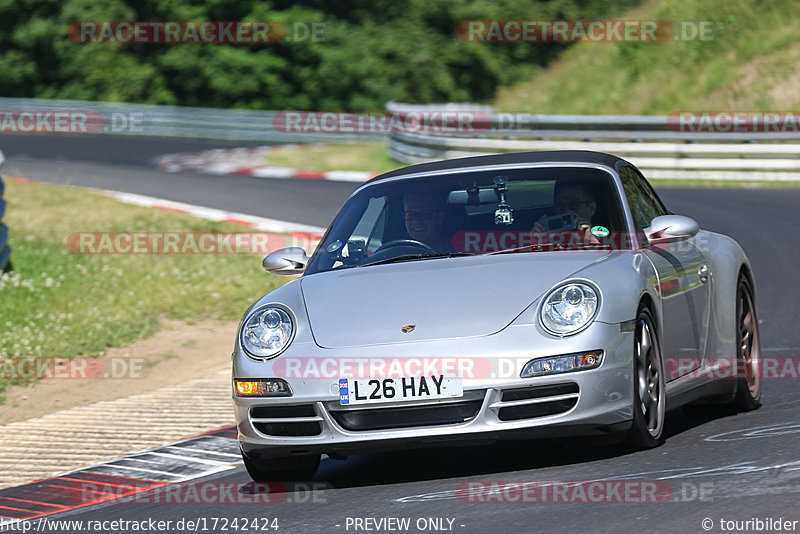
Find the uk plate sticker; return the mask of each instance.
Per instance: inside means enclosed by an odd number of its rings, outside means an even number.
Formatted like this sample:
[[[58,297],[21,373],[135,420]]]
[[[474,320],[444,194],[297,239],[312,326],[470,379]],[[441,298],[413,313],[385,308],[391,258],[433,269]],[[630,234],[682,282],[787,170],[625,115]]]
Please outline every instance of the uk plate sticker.
[[[339,399],[340,405],[348,405],[350,404],[348,383],[348,379],[339,379]]]
[[[606,227],[597,225],[599,226],[593,226],[590,230],[590,232],[593,236],[598,237],[606,237],[609,235],[609,231]]]

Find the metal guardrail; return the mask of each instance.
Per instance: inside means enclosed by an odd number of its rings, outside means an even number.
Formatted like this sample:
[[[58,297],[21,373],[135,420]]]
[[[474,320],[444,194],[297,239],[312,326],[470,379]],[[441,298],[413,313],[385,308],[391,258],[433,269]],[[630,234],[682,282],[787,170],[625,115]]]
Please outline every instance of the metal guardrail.
[[[9,98],[0,98],[0,111],[5,113],[42,112],[82,113],[87,115],[86,126],[89,134],[183,138],[252,142],[348,142],[386,137],[367,133],[292,133],[281,130],[281,111],[237,110],[209,108],[79,101]]]
[[[408,163],[415,163],[475,155],[538,150],[592,150],[612,153],[630,160],[651,178],[765,181],[800,181],[800,131],[776,132],[676,132],[676,118],[661,116],[581,116],[496,113],[487,108],[462,104],[452,109],[473,110],[480,121],[470,131],[445,133],[428,131],[391,133],[388,150],[390,157]],[[444,108],[435,106],[414,106],[389,102],[387,109],[401,114]]]
[[[389,102],[385,109],[394,116],[403,116],[426,111],[436,113],[451,111],[471,112],[479,119],[471,130],[446,133],[400,129],[390,133],[388,152],[393,158],[408,163],[413,163],[473,155],[533,150],[582,149],[609,152],[625,157],[641,168],[651,178],[679,178],[725,180],[800,181],[800,131],[779,132],[675,132],[675,117],[603,115],[592,116],[495,113],[490,106],[467,104],[436,104],[423,106]],[[366,131],[350,133],[291,133],[287,131],[280,111],[262,111],[57,100],[0,98],[0,112],[16,114],[27,112],[79,113],[86,115],[89,132],[96,135],[111,135],[184,138],[266,143],[341,142],[382,139],[387,136],[383,133]],[[5,122],[0,120],[0,131]]]

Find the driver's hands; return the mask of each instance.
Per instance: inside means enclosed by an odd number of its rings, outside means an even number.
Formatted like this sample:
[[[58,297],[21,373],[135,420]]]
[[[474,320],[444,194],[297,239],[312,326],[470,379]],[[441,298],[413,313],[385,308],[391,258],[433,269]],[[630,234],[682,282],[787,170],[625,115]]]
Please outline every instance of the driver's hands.
[[[531,231],[533,233],[544,233],[549,231],[544,227],[543,221],[549,216],[543,215],[535,222]],[[567,212],[575,216],[576,224],[573,229],[577,229],[581,223],[589,223],[581,218],[574,212]],[[558,230],[555,232],[562,231],[566,231],[564,230]]]
[[[535,243],[539,243],[547,241],[547,233],[559,234],[564,231],[578,231],[584,243],[597,244],[601,243],[590,231],[591,223],[576,215],[575,227],[571,230],[549,231],[545,228],[543,223],[547,216],[543,215],[535,222],[531,231],[531,235]]]
[[[582,235],[584,243],[595,244],[601,244],[600,240],[592,234],[590,230],[591,226],[587,223],[583,224],[579,224],[577,228],[578,232]]]

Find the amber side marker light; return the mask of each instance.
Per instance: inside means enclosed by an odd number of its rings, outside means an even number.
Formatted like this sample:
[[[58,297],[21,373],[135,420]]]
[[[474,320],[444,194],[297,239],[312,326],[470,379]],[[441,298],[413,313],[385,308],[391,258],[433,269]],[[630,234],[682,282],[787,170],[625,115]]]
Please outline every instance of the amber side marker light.
[[[234,380],[236,395],[240,397],[287,397],[292,395],[291,389],[286,381],[281,379],[273,378],[274,379]]]

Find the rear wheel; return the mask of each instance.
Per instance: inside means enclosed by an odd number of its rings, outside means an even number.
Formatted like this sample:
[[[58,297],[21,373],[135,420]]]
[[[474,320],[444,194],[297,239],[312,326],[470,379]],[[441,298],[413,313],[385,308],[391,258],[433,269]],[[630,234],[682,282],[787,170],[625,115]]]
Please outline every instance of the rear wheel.
[[[757,315],[751,287],[746,277],[742,276],[739,281],[737,293],[736,313],[737,321],[737,378],[737,385],[733,406],[740,411],[750,411],[759,407],[762,389],[760,336]]]
[[[312,455],[256,461],[241,453],[247,471],[251,478],[256,482],[262,483],[280,481],[284,482],[303,481],[310,480],[316,472],[320,463],[320,455]]]
[[[761,353],[758,321],[752,288],[746,276],[740,276],[737,287],[735,315],[736,325],[736,352],[735,393],[732,400],[730,396],[720,400],[713,398],[702,399],[696,403],[683,406],[683,410],[691,418],[707,418],[717,416],[721,410],[749,411],[759,408],[762,389]]]
[[[666,405],[664,372],[659,340],[655,328],[652,314],[647,307],[641,307],[637,315],[634,342],[634,375],[633,424],[627,435],[625,440],[628,445],[638,449],[647,449],[659,446],[663,443],[663,433]]]

